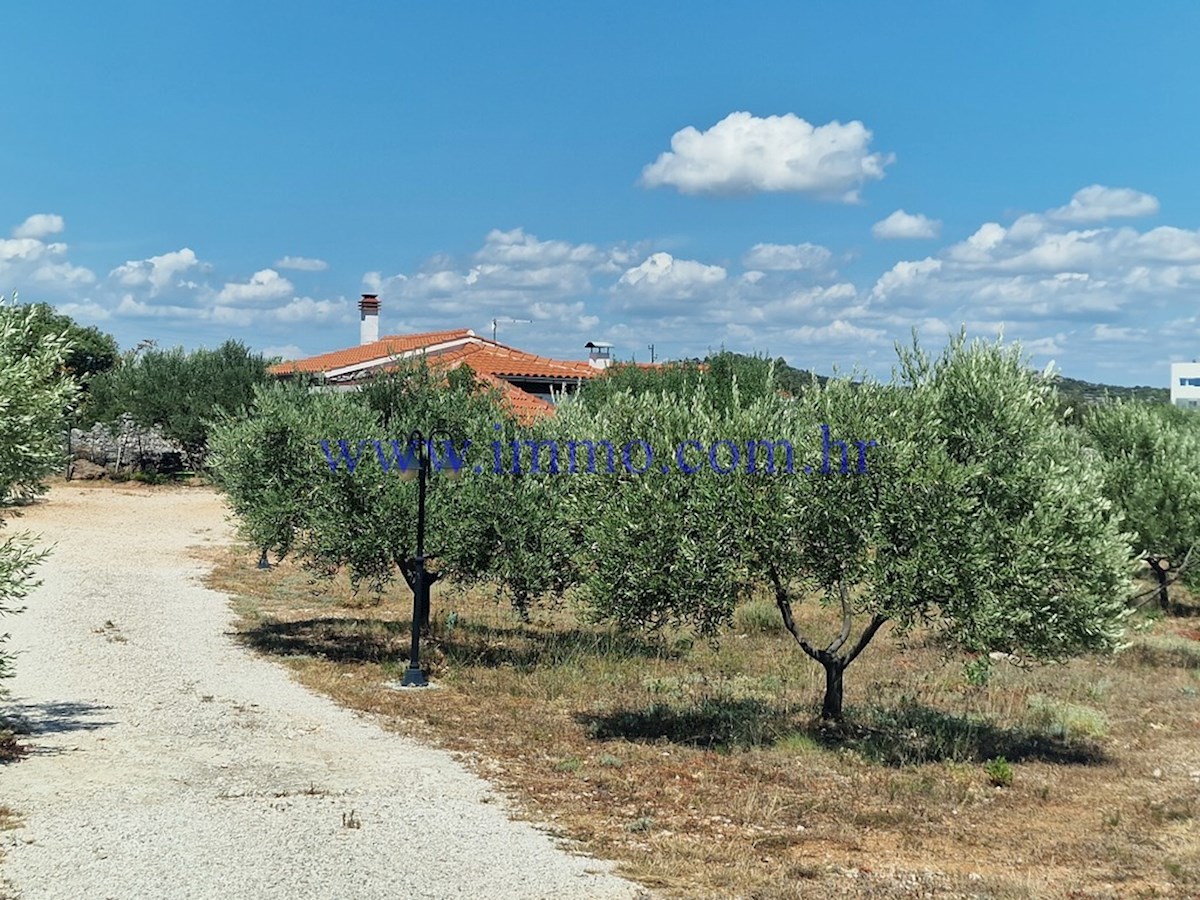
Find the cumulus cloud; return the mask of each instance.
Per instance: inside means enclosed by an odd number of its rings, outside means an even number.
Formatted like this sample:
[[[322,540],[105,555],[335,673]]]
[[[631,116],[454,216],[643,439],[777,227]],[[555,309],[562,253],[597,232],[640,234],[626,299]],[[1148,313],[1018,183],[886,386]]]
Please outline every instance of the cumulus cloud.
[[[62,217],[46,214],[31,216],[13,230],[14,238],[0,238],[0,274],[8,287],[18,290],[22,284],[33,284],[44,299],[56,299],[61,295],[70,296],[73,290],[95,283],[96,277],[91,270],[74,264],[66,259],[68,245],[61,242],[46,242],[42,238],[61,231],[63,226]]]
[[[563,240],[544,240],[519,228],[507,230],[495,229],[487,234],[480,248],[460,259],[441,254],[428,258],[416,271],[388,276],[374,270],[363,275],[364,289],[381,295],[387,331],[424,330],[469,324],[485,328],[492,317],[526,318],[542,325],[552,325],[559,336],[595,328],[594,316],[586,314],[581,296],[595,295],[599,284],[610,280],[630,263],[632,249],[623,245],[602,248],[589,243],[577,244]]]
[[[751,270],[784,271],[822,271],[827,269],[832,259],[832,251],[822,246],[810,243],[790,244],[759,243],[753,246],[743,257],[742,264]]]
[[[1067,205],[1048,211],[1047,217],[1056,221],[1076,223],[1094,223],[1116,218],[1142,217],[1156,214],[1159,210],[1159,201],[1154,196],[1128,188],[1112,188],[1095,184],[1078,190]]]
[[[527,266],[545,266],[563,263],[594,264],[602,261],[602,254],[593,244],[573,244],[560,240],[543,241],[519,228],[506,231],[494,229],[486,236],[483,247],[474,254],[475,259],[482,263]]]
[[[629,269],[618,280],[617,287],[677,299],[686,299],[694,295],[697,289],[725,280],[727,273],[723,267],[705,264],[694,260],[676,259],[669,253],[659,252],[651,255],[637,266]]]
[[[273,269],[265,269],[254,273],[247,283],[227,282],[217,296],[216,300],[219,305],[231,305],[241,303],[254,303],[282,298],[291,294],[294,289],[293,284]]]
[[[111,310],[89,299],[83,299],[82,301],[61,303],[56,305],[56,311],[62,314],[84,322],[102,322],[111,318]]]
[[[288,344],[284,345],[263,347],[261,352],[266,359],[279,358],[286,361],[300,358],[304,355],[300,347],[294,344]]]
[[[48,236],[61,233],[65,227],[64,219],[61,215],[40,213],[29,216],[22,224],[13,229],[12,236],[16,238],[42,239]]]
[[[902,209],[898,209],[885,218],[872,226],[872,234],[878,239],[886,240],[895,239],[923,239],[936,238],[940,232],[942,222],[927,217],[922,214],[910,214]]]
[[[61,243],[47,244],[38,239],[30,238],[15,238],[13,239],[0,239],[0,264],[9,263],[30,263],[51,256],[60,256],[66,252],[68,245]]]
[[[287,304],[266,311],[267,316],[276,321],[290,324],[323,323],[338,321],[350,322],[350,303],[344,300],[319,300],[308,297],[299,297],[291,299]]]
[[[869,151],[872,134],[861,121],[833,122],[816,126],[791,113],[780,116],[757,117],[747,112],[735,112],[703,132],[690,125],[672,135],[671,148],[642,170],[641,183],[647,187],[671,186],[686,194],[747,194],[761,192],[799,192],[823,199],[858,202],[860,188],[868,181],[882,178],[894,155]]]
[[[1174,327],[1164,319],[1170,310],[1200,294],[1200,231],[1163,225],[1142,231],[1129,225],[1105,224],[1107,219],[1147,214],[1157,209],[1157,200],[1137,191],[1092,186],[1076,192],[1069,203],[1040,213],[1021,215],[1010,223],[985,222],[966,238],[925,257],[899,261],[877,279],[869,295],[869,308],[882,320],[900,322],[932,314],[946,322],[987,323],[1018,339],[1029,353],[1066,358],[1064,369],[1088,377],[1099,377],[1104,366],[1125,367],[1141,382],[1155,382],[1142,371],[1151,364],[1150,357],[1111,358],[1112,344],[1141,341],[1147,327],[1157,334],[1163,360],[1172,352],[1192,352],[1200,334],[1196,323]]]
[[[63,261],[43,264],[32,271],[30,276],[31,280],[43,284],[69,287],[92,284],[97,280],[92,270]]]
[[[276,268],[288,270],[307,271],[312,272],[328,270],[328,263],[322,259],[299,256],[284,256],[275,263]]]
[[[191,249],[186,248],[141,260],[131,260],[111,270],[109,276],[119,284],[130,287],[139,287],[148,286],[152,295],[156,295],[169,286],[178,275],[195,268],[206,269]]]

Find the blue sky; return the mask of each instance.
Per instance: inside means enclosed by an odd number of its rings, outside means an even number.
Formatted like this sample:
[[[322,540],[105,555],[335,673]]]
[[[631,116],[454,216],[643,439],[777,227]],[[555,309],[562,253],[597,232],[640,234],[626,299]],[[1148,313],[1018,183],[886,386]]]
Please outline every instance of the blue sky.
[[[306,355],[357,343],[357,295],[380,292],[384,334],[465,326],[487,335],[492,317],[532,320],[499,326],[500,339],[536,352],[581,359],[586,340],[612,340],[620,356],[679,358],[722,347],[781,355],[799,367],[890,372],[894,344],[917,327],[926,345],[941,346],[949,330],[1020,340],[1038,366],[1053,359],[1066,374],[1108,382],[1166,384],[1169,361],[1200,357],[1200,124],[1199,5],[1053,2],[633,4],[150,3],[58,3],[5,9],[5,140],[0,143],[0,293],[47,301],[131,345],[144,338],[192,347],[234,337],[271,352]]]

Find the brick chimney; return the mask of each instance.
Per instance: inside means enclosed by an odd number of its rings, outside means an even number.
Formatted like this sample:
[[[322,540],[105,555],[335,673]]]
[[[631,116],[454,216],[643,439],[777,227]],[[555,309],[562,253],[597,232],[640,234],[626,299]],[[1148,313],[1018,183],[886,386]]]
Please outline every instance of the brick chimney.
[[[365,345],[379,340],[379,311],[380,303],[377,294],[363,294],[359,303],[360,317],[360,344]]]

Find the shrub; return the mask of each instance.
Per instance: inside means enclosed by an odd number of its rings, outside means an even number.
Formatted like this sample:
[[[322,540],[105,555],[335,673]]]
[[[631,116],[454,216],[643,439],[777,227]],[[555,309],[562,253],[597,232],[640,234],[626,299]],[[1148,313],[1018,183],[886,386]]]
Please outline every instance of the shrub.
[[[1030,696],[1027,703],[1028,712],[1027,719],[1031,727],[1049,736],[1066,740],[1103,737],[1107,733],[1108,723],[1103,713],[1091,707],[1064,702],[1039,694]]]
[[[1002,756],[988,761],[984,766],[984,770],[991,784],[997,787],[1008,787],[1012,785],[1014,777],[1014,771],[1012,765]]]

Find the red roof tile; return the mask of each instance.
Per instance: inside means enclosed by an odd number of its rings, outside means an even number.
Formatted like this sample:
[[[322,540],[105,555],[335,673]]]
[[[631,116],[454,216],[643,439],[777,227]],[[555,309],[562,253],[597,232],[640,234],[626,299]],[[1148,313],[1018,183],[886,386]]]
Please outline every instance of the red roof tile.
[[[471,329],[456,329],[452,330],[406,335],[390,335],[371,343],[297,360],[284,362],[271,367],[268,371],[276,376],[302,372],[313,373],[325,373],[358,364],[363,364],[436,345],[473,336]]]
[[[514,386],[495,375],[478,373],[482,380],[499,390],[501,397],[501,401],[521,424],[529,424],[553,414],[554,405]]]
[[[563,361],[532,354],[482,339],[472,342],[438,355],[437,362],[453,367],[464,363],[479,375],[487,374],[513,378],[543,378],[566,379],[591,378],[603,371],[590,365],[585,361]]]
[[[448,344],[452,346],[428,356],[429,363],[450,368],[466,365],[479,377],[500,392],[502,402],[520,422],[526,424],[554,413],[554,406],[545,400],[513,385],[507,379],[545,379],[568,382],[596,377],[604,372],[585,361],[563,361],[528,353],[475,335],[468,328],[419,334],[386,336],[372,343],[298,360],[281,363],[268,369],[271,374],[328,373],[361,365],[364,370],[385,371],[396,368],[395,362],[372,366],[390,358]],[[345,374],[353,377],[354,371]]]

